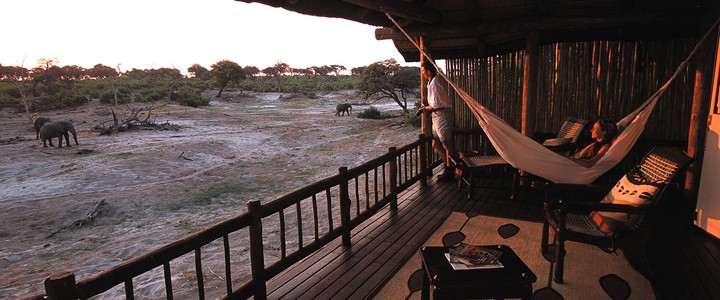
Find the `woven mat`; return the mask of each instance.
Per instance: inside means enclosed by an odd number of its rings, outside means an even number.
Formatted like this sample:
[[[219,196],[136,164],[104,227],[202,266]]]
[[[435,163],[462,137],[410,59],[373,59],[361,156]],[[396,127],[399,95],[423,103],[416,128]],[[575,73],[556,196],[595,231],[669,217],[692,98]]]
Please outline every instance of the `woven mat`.
[[[621,251],[609,254],[594,246],[571,242],[566,243],[567,252],[564,279],[564,283],[549,282],[550,263],[542,257],[540,250],[541,223],[537,223],[482,216],[470,217],[462,213],[452,213],[448,219],[424,245],[433,246],[453,245],[460,242],[481,245],[504,244],[510,246],[539,278],[533,286],[534,291],[541,289],[545,292],[552,288],[554,298],[544,293],[542,299],[655,299],[651,284],[627,262]],[[379,293],[374,299],[419,299],[422,280],[421,263],[418,251]]]

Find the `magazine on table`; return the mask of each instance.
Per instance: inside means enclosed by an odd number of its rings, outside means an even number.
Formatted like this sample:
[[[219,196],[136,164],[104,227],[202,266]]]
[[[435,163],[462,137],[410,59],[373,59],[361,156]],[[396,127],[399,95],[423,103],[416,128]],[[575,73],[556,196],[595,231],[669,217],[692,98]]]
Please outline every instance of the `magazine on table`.
[[[501,250],[489,247],[477,246],[462,243],[450,248],[448,253],[444,253],[454,270],[466,270],[479,269],[500,268],[504,267],[499,260],[503,253]]]

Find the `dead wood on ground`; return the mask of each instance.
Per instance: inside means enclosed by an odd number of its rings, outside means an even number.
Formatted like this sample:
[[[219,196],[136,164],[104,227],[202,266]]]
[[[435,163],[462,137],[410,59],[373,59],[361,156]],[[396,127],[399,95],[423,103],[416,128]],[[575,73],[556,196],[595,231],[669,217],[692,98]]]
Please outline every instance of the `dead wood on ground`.
[[[78,227],[82,226],[83,224],[92,220],[101,212],[101,207],[105,204],[105,200],[101,200],[97,202],[93,209],[91,210],[83,217],[74,221],[74,222],[69,225],[63,227],[53,232],[44,238],[49,238],[61,231],[71,227],[77,226]]]
[[[126,112],[119,116],[114,109],[111,109],[113,120],[111,125],[107,126],[105,121],[92,129],[95,131],[99,131],[101,135],[109,135],[113,133],[131,130],[179,130],[180,126],[168,123],[156,124],[156,116],[152,111],[163,106],[131,107],[128,104]]]

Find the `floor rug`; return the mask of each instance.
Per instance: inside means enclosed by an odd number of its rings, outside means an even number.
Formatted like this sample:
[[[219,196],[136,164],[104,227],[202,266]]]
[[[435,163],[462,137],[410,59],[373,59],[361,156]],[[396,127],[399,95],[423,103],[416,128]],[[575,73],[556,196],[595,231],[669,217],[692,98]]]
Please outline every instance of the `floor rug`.
[[[503,244],[511,247],[536,275],[538,279],[533,285],[534,299],[655,299],[651,284],[627,262],[621,251],[607,253],[594,246],[572,242],[565,243],[567,252],[563,284],[548,281],[551,264],[544,259],[540,251],[540,244],[542,224],[538,223],[482,216],[472,216],[462,213],[453,213],[446,221],[424,245],[431,246],[451,246],[462,242],[474,245],[498,245]],[[422,282],[421,260],[418,251],[414,256],[406,263],[375,297],[375,299],[419,299]]]

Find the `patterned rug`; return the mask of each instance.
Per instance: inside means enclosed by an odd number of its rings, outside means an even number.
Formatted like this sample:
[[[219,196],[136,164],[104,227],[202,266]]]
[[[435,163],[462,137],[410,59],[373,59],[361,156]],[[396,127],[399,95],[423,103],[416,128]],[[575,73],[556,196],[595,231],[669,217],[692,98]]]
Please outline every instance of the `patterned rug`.
[[[533,285],[534,299],[656,299],[649,282],[627,262],[621,251],[607,253],[594,246],[572,242],[566,243],[566,250],[564,283],[560,284],[548,281],[551,265],[541,254],[540,245],[542,223],[537,223],[482,216],[467,215],[462,213],[452,213],[448,219],[426,243],[427,246],[451,246],[463,242],[475,245],[485,245],[502,244],[510,246],[535,274],[538,279]],[[374,299],[419,299],[422,282],[421,260],[418,251],[386,285]]]

